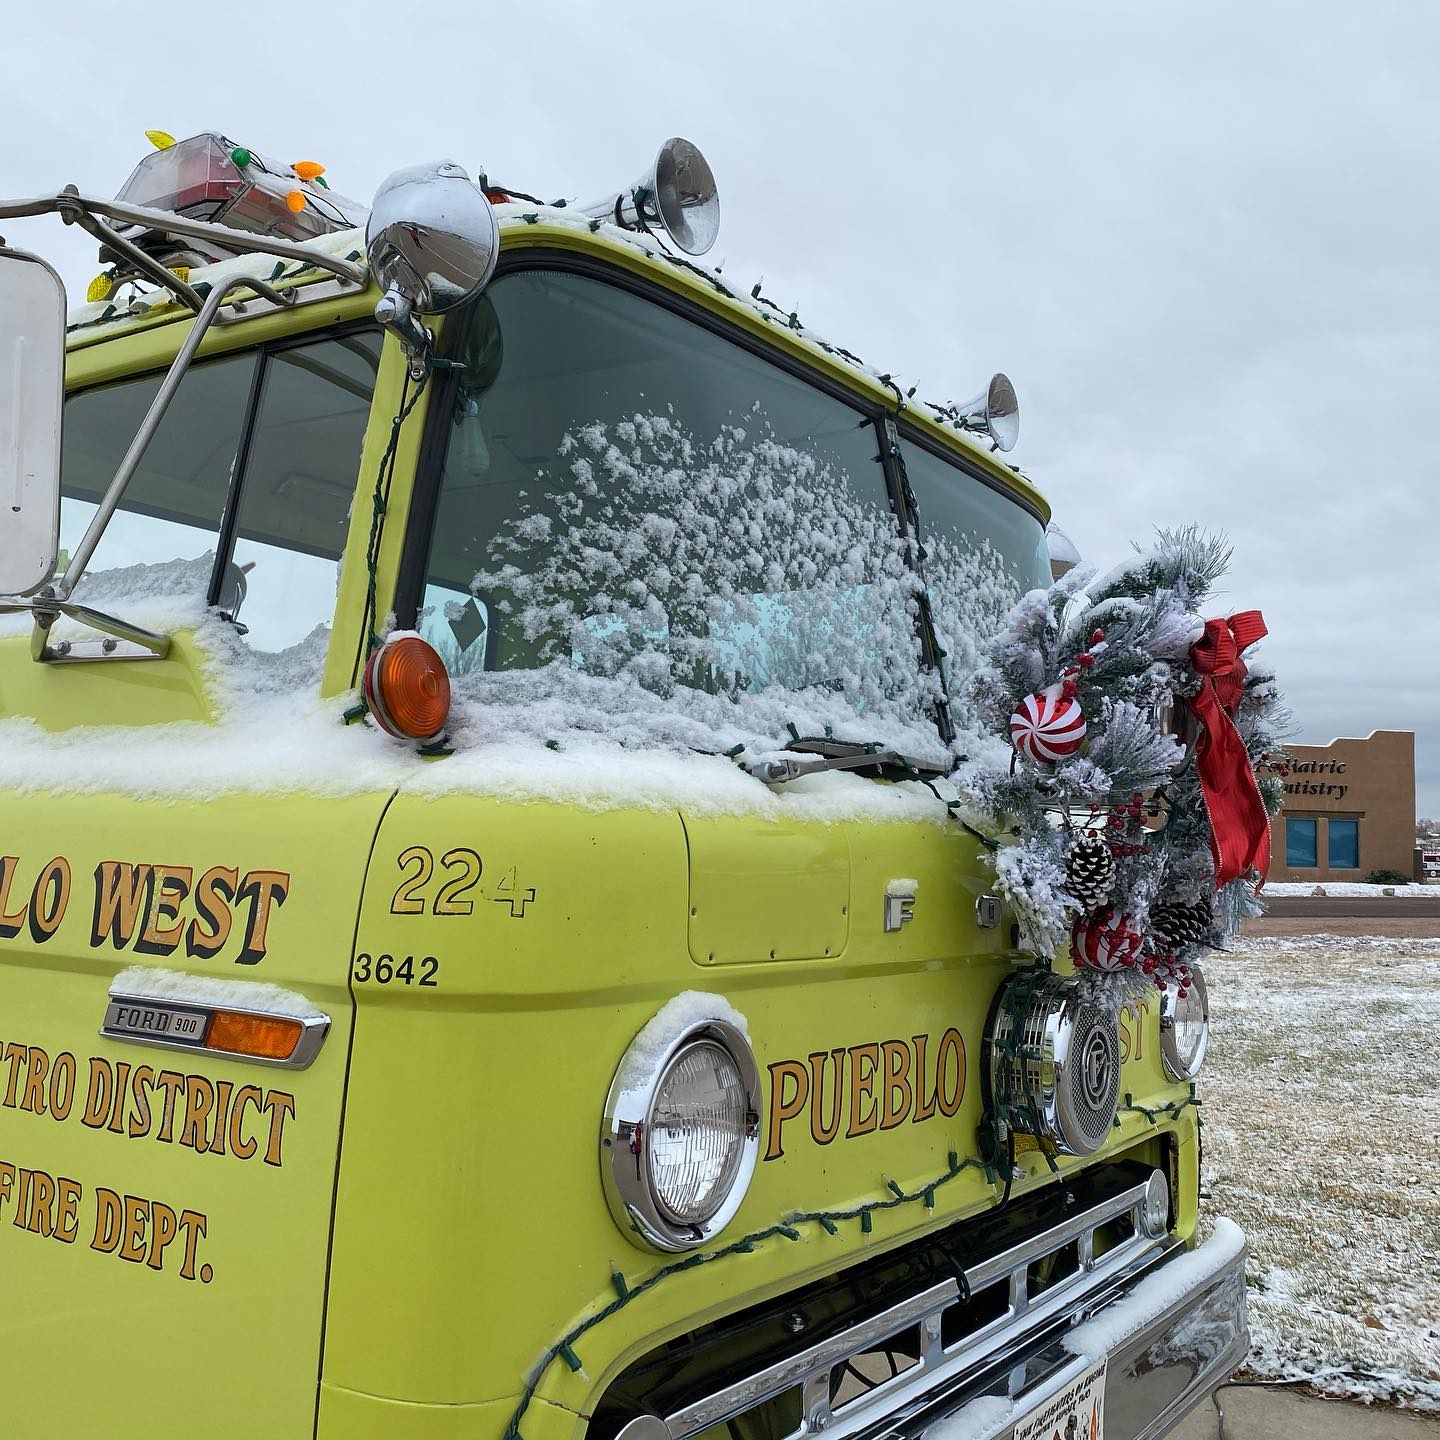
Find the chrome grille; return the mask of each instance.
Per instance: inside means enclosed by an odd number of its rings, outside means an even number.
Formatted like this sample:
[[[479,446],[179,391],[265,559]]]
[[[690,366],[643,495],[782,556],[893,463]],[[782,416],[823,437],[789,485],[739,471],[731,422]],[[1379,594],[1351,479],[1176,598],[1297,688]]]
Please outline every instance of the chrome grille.
[[[1140,1211],[1147,1186],[1140,1182],[997,1254],[964,1268],[964,1285],[949,1277],[915,1292],[837,1334],[659,1416],[643,1415],[621,1430],[621,1440],[658,1440],[682,1440],[766,1406],[776,1406],[772,1414],[798,1414],[798,1424],[765,1429],[776,1440],[856,1435],[973,1370],[1012,1345],[1101,1303],[1120,1279],[1152,1262],[1177,1242],[1146,1234]]]

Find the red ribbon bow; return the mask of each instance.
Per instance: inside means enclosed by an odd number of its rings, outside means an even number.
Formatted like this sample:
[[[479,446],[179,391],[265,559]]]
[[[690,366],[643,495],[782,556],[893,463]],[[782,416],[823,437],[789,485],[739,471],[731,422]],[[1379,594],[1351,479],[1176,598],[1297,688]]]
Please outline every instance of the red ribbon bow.
[[[1264,880],[1271,852],[1269,820],[1247,752],[1234,723],[1247,672],[1240,653],[1269,633],[1259,610],[1253,610],[1206,622],[1203,637],[1190,648],[1190,664],[1202,679],[1200,692],[1188,702],[1201,727],[1196,744],[1197,769],[1211,824],[1211,844],[1217,888],[1256,869]]]

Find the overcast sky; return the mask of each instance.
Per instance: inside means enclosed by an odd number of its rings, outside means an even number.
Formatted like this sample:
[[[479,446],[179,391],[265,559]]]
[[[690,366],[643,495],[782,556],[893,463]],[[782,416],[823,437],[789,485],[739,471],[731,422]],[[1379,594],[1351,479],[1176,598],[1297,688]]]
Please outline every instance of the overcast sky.
[[[212,127],[279,160],[319,159],[336,189],[365,201],[391,168],[442,156],[533,193],[587,197],[634,181],[662,138],[679,133],[700,143],[718,174],[724,219],[715,252],[734,281],[763,282],[814,328],[940,399],[963,399],[1003,368],[1022,398],[1021,463],[1088,559],[1108,564],[1154,527],[1199,522],[1227,533],[1236,553],[1224,609],[1262,607],[1273,637],[1266,643],[1308,742],[1392,727],[1416,730],[1421,812],[1440,815],[1440,663],[1435,398],[1440,386],[1440,283],[1437,279],[1440,9],[1419,3],[1095,3],[1079,0],[995,4],[695,3],[649,6],[539,3],[398,8],[363,0],[332,10],[251,0],[237,32],[218,10],[190,21],[59,0],[11,10],[0,45],[0,188],[8,198],[62,185],[113,194],[148,148],[147,127],[183,136]],[[51,220],[6,226],[10,239],[58,262],[77,300],[94,271],[93,242]]]

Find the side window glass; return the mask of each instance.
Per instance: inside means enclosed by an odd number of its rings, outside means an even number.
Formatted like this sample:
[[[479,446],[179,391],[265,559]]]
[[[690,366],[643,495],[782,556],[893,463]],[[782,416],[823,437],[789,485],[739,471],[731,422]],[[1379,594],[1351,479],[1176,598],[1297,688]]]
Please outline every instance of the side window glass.
[[[267,358],[260,401],[245,459],[236,518],[234,546],[219,599],[220,607],[244,626],[252,647],[272,652],[298,644],[333,618],[340,556],[343,551],[380,351],[379,332],[367,331],[272,352]]]
[[[904,443],[905,470],[917,512],[917,535],[924,554],[923,566],[938,641],[945,652],[953,703],[962,704],[959,680],[978,665],[980,645],[999,630],[1006,614],[1023,593],[1050,584],[1048,552],[1042,522],[1013,500],[952,463],[915,444]]]
[[[243,626],[253,647],[273,652],[299,643],[330,619],[381,346],[379,332],[369,330],[268,352],[250,352],[197,365],[186,375],[86,570],[77,597],[99,605],[159,593],[208,597],[237,462],[244,464],[235,512],[233,546],[218,588],[218,606]],[[160,384],[160,375],[84,391],[68,401],[65,414],[61,546],[68,553],[78,544]],[[254,424],[245,444],[245,420],[257,364],[264,366]]]
[[[192,594],[203,600],[210,581],[222,515],[230,486],[257,355],[252,352],[197,365],[186,375],[91,560],[79,597],[98,604],[109,594],[152,593],[159,589]],[[160,375],[82,391],[66,403],[63,438],[61,548],[68,554],[76,548],[158,389]],[[135,571],[134,567],[164,565],[164,576]]]
[[[587,278],[551,272],[518,272],[492,286],[475,313],[430,543],[419,626],[456,672],[550,668],[550,684],[563,689],[562,674],[602,677],[664,695],[697,719],[696,737],[723,714],[708,697],[721,697],[760,721],[784,739],[783,715],[809,728],[826,723],[870,739],[887,719],[919,719],[929,734],[914,636],[913,593],[870,422],[861,413],[706,329],[629,292]]]

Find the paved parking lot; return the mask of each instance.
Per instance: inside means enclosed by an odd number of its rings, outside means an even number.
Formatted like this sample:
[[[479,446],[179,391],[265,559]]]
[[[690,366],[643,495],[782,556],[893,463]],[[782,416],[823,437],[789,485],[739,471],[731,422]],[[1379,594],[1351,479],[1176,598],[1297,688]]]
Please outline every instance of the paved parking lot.
[[[1440,1417],[1314,1398],[1283,1389],[1236,1387],[1219,1392],[1225,1415],[1225,1440],[1435,1440],[1440,1434]],[[1219,1429],[1215,1407],[1208,1401],[1171,1432],[1172,1440],[1217,1440]]]

